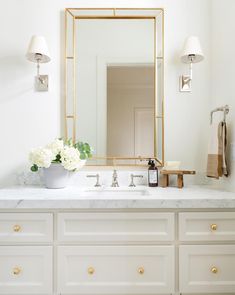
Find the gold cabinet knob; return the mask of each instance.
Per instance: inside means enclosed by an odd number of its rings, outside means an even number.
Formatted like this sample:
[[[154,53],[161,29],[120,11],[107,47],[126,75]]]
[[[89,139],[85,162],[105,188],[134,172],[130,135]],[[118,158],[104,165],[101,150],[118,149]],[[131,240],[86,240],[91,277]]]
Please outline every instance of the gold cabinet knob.
[[[142,275],[143,273],[144,275],[144,271],[145,271],[143,267],[139,267],[138,269],[138,273]]]
[[[211,270],[212,273],[215,274],[219,271],[218,270],[217,267],[212,267]]]
[[[87,270],[89,275],[90,275],[94,274],[95,270],[93,267],[89,267],[88,270]]]
[[[216,231],[217,229],[217,224],[211,224],[211,229],[212,231]]]
[[[13,231],[16,232],[22,231],[21,230],[21,226],[19,225],[14,225],[13,227]]]
[[[21,271],[22,270],[18,267],[14,267],[13,270],[13,274],[15,275],[19,275]]]

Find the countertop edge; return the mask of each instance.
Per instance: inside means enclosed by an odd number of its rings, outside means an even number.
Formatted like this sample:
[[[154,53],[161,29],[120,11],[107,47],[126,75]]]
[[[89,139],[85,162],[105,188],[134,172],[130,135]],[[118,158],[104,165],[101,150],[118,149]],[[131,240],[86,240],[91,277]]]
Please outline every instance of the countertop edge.
[[[0,210],[15,209],[49,209],[47,210],[59,209],[63,210],[64,209],[107,209],[235,209],[235,200],[220,199],[216,200],[207,199],[199,200],[193,199],[185,200],[168,200],[170,199],[162,200],[133,200],[106,200],[108,199],[102,200],[24,200],[26,199],[16,200],[13,199],[9,200],[0,200]]]

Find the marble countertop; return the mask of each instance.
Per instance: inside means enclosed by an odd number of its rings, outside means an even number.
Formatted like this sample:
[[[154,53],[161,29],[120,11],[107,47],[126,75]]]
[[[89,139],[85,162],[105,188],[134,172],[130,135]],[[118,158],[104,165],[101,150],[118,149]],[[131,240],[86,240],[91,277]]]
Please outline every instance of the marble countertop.
[[[16,187],[8,187],[0,189],[0,209],[129,209],[139,209],[143,208],[154,209],[189,209],[226,208],[235,209],[235,193],[222,191],[218,190],[214,190],[204,186],[190,186],[182,189],[174,188],[150,188],[142,186],[134,188],[102,188],[98,190],[98,194],[94,189],[86,187],[87,188],[70,187],[63,189],[52,190],[37,186],[20,186]],[[120,192],[116,195],[117,189]]]

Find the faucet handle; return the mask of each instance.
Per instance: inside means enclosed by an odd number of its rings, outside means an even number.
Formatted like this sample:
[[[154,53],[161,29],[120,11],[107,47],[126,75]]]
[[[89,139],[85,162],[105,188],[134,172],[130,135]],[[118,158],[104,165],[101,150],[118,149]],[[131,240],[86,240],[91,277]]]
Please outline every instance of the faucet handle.
[[[117,171],[115,168],[113,171],[112,179],[112,183],[111,187],[119,187],[118,180],[118,176]]]
[[[135,183],[134,182],[134,178],[143,178],[143,175],[136,175],[132,174],[130,175],[131,177],[131,182],[129,186],[130,187],[136,187]]]
[[[94,187],[101,187],[101,184],[99,183],[100,177],[98,173],[96,174],[90,174],[86,176],[89,178],[96,178],[96,185],[95,183]]]

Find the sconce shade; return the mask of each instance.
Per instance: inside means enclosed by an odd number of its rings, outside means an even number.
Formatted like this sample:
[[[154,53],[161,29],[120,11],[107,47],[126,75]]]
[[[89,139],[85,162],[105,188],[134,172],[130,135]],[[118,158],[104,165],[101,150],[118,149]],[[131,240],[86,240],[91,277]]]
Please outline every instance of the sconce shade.
[[[187,38],[184,45],[183,51],[181,55],[181,61],[185,63],[196,63],[201,61],[205,58],[204,57],[198,37],[194,36],[191,36]],[[190,56],[193,56],[193,59],[190,58]]]
[[[51,60],[50,55],[45,38],[42,36],[34,36],[36,35],[32,36],[28,49],[26,56],[29,61],[34,62],[38,62],[38,55],[36,54],[40,54],[41,55],[39,61],[41,63],[46,63],[50,61]]]

